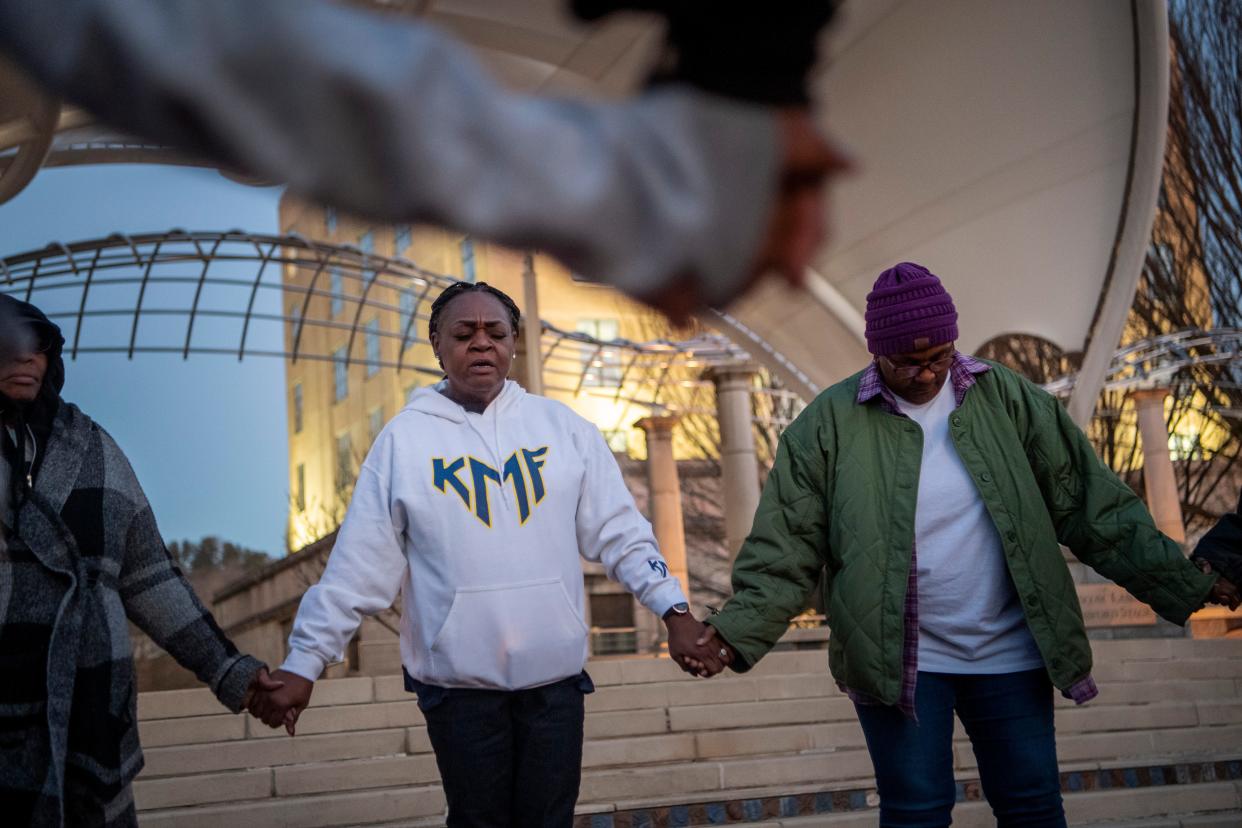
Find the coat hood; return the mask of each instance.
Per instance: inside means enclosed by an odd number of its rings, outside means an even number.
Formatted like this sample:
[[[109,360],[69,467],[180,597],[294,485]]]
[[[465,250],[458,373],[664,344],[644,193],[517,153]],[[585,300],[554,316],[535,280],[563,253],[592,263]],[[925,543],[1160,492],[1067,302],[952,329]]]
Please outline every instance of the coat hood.
[[[52,345],[47,351],[48,365],[39,397],[30,407],[36,419],[49,419],[54,415],[65,380],[63,349],[65,341],[60,328],[35,306],[6,294],[0,294],[0,361],[7,360],[12,355],[24,350],[28,351],[40,335],[48,336]],[[9,401],[0,394],[0,409],[5,408]]]

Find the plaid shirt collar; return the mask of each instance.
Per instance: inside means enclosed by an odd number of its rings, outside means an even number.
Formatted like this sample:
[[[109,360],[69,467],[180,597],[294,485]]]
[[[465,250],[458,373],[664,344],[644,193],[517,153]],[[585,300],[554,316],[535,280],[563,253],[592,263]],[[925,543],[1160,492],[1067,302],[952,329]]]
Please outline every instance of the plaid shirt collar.
[[[864,404],[877,397],[881,399],[880,405],[889,413],[900,416],[901,412],[896,397],[884,382],[876,362],[872,361],[862,376],[856,398],[858,404]],[[954,389],[956,405],[960,407],[968,390],[975,384],[978,376],[990,370],[990,365],[959,352],[955,354],[950,367],[950,378]]]

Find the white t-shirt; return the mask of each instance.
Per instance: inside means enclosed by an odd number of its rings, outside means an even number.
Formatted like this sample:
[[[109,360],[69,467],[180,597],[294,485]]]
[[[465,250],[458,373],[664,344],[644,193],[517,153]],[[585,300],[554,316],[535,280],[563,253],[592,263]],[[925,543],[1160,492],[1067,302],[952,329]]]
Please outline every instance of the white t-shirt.
[[[924,439],[915,522],[915,541],[917,557],[919,634],[918,665],[920,671],[965,674],[995,674],[1035,669],[1043,665],[1007,568],[1000,536],[970,475],[959,456],[949,430],[949,417],[957,405],[951,381],[946,384],[931,402],[918,406],[897,397],[899,409],[922,427]]]

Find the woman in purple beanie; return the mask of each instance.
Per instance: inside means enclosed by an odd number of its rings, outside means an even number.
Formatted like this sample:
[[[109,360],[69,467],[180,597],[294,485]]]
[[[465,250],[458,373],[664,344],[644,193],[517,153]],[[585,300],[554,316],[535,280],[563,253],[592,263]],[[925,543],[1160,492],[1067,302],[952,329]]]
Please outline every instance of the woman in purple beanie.
[[[1061,546],[1176,624],[1209,601],[1237,606],[1238,590],[1217,573],[1202,572],[1156,527],[1141,500],[1104,465],[1056,399],[1012,370],[956,352],[957,312],[939,278],[918,264],[902,263],[881,273],[867,299],[866,333],[872,364],[822,393],[784,433],[753,524],[733,570],[734,595],[700,643],[716,639],[732,651],[732,669],[746,672],[776,643],[823,577],[831,673],[854,701],[874,766],[883,826],[948,826],[956,796],[952,748],[955,713],[970,738],[985,793],[1000,826],[1065,826],[1054,735],[1053,689],[1081,704],[1097,694],[1082,613]]]

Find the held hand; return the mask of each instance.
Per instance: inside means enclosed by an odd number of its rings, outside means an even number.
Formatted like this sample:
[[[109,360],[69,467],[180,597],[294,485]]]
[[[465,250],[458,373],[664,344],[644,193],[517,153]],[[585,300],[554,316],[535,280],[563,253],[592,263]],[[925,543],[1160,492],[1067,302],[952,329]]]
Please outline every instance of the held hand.
[[[248,687],[242,703],[242,707],[248,709],[256,695],[278,690],[284,687],[284,682],[272,679],[266,666],[262,666],[256,673]]]
[[[1219,576],[1208,597],[1209,602],[1227,607],[1232,611],[1237,610],[1242,603],[1242,594],[1237,586],[1223,576]],[[1214,572],[1210,562],[1199,558],[1196,562],[1201,570],[1206,573]]]
[[[703,645],[699,643],[705,635],[704,625],[689,615],[672,615],[667,620],[670,655],[684,671],[702,677],[710,677],[721,672],[730,661],[724,648]]]
[[[718,656],[725,666],[731,665],[736,660],[737,654],[733,647],[721,639],[715,627],[708,625],[703,625],[703,632],[696,641],[696,645],[707,651],[713,652]]]
[[[744,293],[769,274],[779,276],[791,287],[801,286],[816,251],[825,239],[825,189],[830,177],[852,169],[852,162],[841,150],[829,143],[817,126],[809,109],[790,108],[779,111],[776,116],[781,155],[777,190],[760,245],[745,279],[734,296],[726,298],[725,303]],[[693,279],[685,277],[673,281],[660,291],[639,298],[667,315],[678,326],[688,323],[691,314],[706,304]]]
[[[295,725],[300,714],[309,704],[314,685],[312,681],[296,674],[278,669],[272,676],[282,685],[277,689],[255,694],[248,706],[249,712],[272,728],[284,725],[290,737],[295,735]]]

